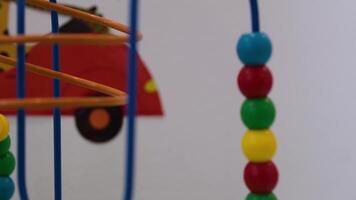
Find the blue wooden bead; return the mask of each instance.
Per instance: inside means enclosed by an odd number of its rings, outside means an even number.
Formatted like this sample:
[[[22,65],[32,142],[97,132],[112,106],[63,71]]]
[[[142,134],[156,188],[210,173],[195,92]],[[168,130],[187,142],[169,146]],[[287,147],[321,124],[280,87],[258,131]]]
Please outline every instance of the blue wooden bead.
[[[0,177],[0,200],[10,200],[14,194],[15,190],[15,186],[13,180],[9,177]]]
[[[238,42],[237,48],[237,52],[240,59],[245,65],[263,65],[267,63],[271,56],[272,52],[272,45],[270,40],[267,34],[259,32],[255,32],[251,33],[248,33],[241,36]]]

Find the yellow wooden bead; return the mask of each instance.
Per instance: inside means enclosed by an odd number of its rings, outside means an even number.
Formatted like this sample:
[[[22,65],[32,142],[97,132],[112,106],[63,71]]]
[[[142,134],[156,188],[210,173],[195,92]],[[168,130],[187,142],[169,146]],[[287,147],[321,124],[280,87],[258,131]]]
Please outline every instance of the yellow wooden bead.
[[[276,152],[277,148],[277,141],[272,131],[268,130],[248,130],[245,134],[242,141],[242,148],[246,158],[252,162],[259,163],[269,161],[272,159]]]
[[[9,133],[9,122],[7,118],[3,115],[0,114],[0,141],[2,141],[6,139]]]

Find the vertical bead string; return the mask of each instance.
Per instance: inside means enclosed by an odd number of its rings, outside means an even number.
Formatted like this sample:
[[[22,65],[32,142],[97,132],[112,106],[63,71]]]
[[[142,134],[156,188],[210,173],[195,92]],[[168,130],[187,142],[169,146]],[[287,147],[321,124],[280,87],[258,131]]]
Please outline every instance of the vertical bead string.
[[[272,54],[272,44],[267,34],[260,32],[258,5],[257,0],[250,0],[252,23],[252,33],[248,33],[241,36],[237,45],[237,53],[239,58],[244,65],[238,74],[237,81],[240,91],[246,98],[241,107],[241,117],[244,124],[248,129],[242,139],[242,149],[244,154],[249,161],[244,170],[244,177],[245,183],[250,192],[245,200],[275,200],[278,198],[272,193],[278,182],[278,169],[272,161],[277,149],[277,140],[270,128],[274,121],[276,113],[274,104],[268,95],[272,88],[273,82],[272,74],[266,65]]]
[[[0,200],[10,200],[12,197],[15,191],[15,186],[13,181],[10,176],[13,172],[15,168],[15,159],[14,155],[10,152],[11,142],[11,140],[9,134],[9,128],[10,128],[8,120],[5,116],[0,114]]]

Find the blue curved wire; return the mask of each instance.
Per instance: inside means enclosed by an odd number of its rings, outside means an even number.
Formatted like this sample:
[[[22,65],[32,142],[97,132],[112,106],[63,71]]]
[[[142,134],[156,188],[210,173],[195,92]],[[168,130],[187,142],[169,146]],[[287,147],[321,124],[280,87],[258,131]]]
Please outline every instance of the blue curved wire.
[[[58,108],[53,108],[53,132],[54,154],[54,192],[55,200],[62,200],[62,165],[61,132],[61,110]],[[52,44],[52,67],[54,71],[60,71],[60,50],[58,44]],[[51,19],[52,33],[59,33],[59,26],[58,13],[54,11],[51,11]],[[57,98],[60,97],[60,81],[57,79],[53,79],[53,96]],[[57,3],[57,0],[49,0],[53,3]]]
[[[26,117],[26,113],[24,109],[19,109],[17,112],[17,149],[18,177],[18,182],[19,192],[21,200],[28,200],[28,197],[26,183],[26,139],[25,135]],[[17,98],[25,98],[25,44],[17,44],[17,66],[16,75],[17,73],[16,80],[17,83],[16,88]],[[25,33],[25,0],[17,0],[17,34],[21,35]]]
[[[134,192],[135,166],[135,143],[136,129],[135,125],[136,121],[137,83],[137,47],[136,40],[137,42],[138,16],[138,10],[139,0],[131,0],[130,5],[130,37],[129,41],[130,47],[129,53],[128,84],[128,96],[129,94],[128,103],[128,122],[126,150],[126,164],[125,179],[124,200],[132,200]]]
[[[252,31],[255,32],[259,32],[260,30],[259,12],[258,4],[258,0],[250,0],[251,13],[252,25]]]
[[[131,0],[130,9],[130,49],[129,54],[128,87],[129,100],[128,107],[128,120],[127,139],[125,184],[124,199],[127,200],[132,200],[133,196],[134,188],[135,164],[135,138],[136,110],[137,88],[137,62],[136,58],[137,54],[137,47],[136,43],[137,39],[138,11],[138,0]],[[19,109],[17,113],[18,147],[17,154],[18,152],[18,179],[20,195],[21,200],[28,200],[28,196],[26,186],[26,178],[25,165],[26,161],[25,150],[25,128],[26,114],[24,109]],[[17,63],[17,98],[25,98],[25,44],[18,44],[17,49],[18,62]],[[25,0],[17,0],[17,34],[25,34]],[[53,66],[59,70],[59,49],[58,45],[53,45],[53,55],[58,55],[58,57],[53,59]],[[52,31],[55,31],[56,14],[52,12]],[[55,181],[56,185],[56,189],[58,192],[58,184],[61,179]],[[60,82],[55,80],[54,83],[54,88]],[[58,119],[54,118],[54,123],[58,125]],[[57,144],[55,148],[58,151],[58,142],[55,138]],[[58,95],[59,96],[57,88],[54,95]],[[58,198],[57,193],[55,198]],[[59,155],[56,153],[55,157]]]

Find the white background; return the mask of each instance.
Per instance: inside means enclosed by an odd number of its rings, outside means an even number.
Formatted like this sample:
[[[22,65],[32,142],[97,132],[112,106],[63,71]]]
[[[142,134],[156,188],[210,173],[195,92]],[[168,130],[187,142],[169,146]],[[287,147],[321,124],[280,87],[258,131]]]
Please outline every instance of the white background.
[[[241,34],[250,30],[248,0],[142,0],[141,13],[141,28],[145,38],[140,44],[141,53],[158,83],[166,112],[165,118],[149,119],[140,118],[138,122],[138,159],[136,200],[216,200],[243,199],[247,192],[242,180],[242,172],[246,161],[240,150],[240,141],[245,129],[239,118],[239,107],[244,99],[236,88],[235,77],[241,65],[235,54],[235,43]],[[313,200],[356,199],[354,188],[356,177],[355,131],[356,107],[355,95],[356,85],[356,29],[355,0],[336,1],[332,0],[269,0],[261,2],[262,29],[273,39],[274,55],[269,65],[275,75],[275,86],[271,95],[278,109],[278,116],[273,128],[279,139],[279,151],[275,160],[280,169],[281,178],[276,194],[283,200]],[[96,146],[86,142],[78,135],[71,117],[63,119],[63,199],[78,200],[105,200],[120,199],[123,187],[124,145],[125,139],[123,135],[108,145]],[[52,124],[50,118],[29,118],[28,123],[28,187],[31,199],[40,200],[53,199],[52,150]],[[112,19],[127,22],[127,3],[122,0],[97,0],[101,12]],[[50,30],[49,16],[31,13],[27,22],[28,32],[46,33]],[[78,0],[74,2],[86,6],[94,5],[95,1]],[[12,139],[16,139],[15,121],[12,120]],[[12,26],[14,31],[14,16]]]

